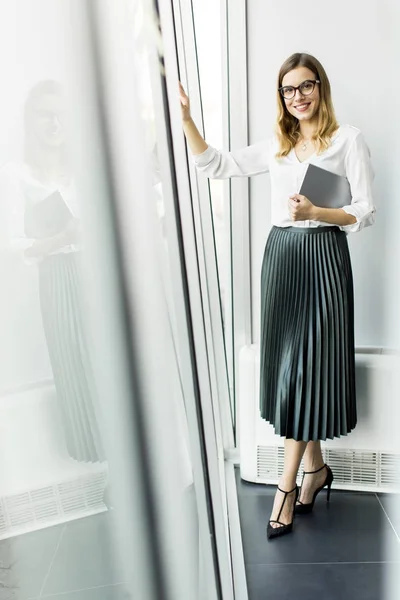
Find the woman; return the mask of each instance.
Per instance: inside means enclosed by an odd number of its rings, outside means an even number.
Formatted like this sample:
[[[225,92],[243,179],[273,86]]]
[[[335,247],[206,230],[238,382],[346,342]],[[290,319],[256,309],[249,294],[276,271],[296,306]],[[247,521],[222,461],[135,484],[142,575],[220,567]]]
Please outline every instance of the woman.
[[[305,53],[295,53],[286,60],[279,71],[277,90],[278,112],[275,135],[266,141],[226,154],[207,145],[190,117],[190,102],[180,86],[183,128],[197,168],[210,178],[222,178],[248,176],[269,172],[271,177],[271,201],[272,227],[266,241],[261,276],[260,395],[260,416],[272,424],[277,434],[285,437],[285,456],[283,474],[279,481],[267,534],[271,538],[292,531],[294,513],[311,512],[317,493],[328,485],[328,501],[333,477],[332,470],[323,462],[320,441],[347,435],[357,423],[355,379],[354,316],[353,276],[346,234],[374,224],[376,211],[372,195],[373,172],[368,148],[360,130],[349,125],[338,125],[332,104],[330,84],[324,69],[317,59]],[[351,189],[351,204],[338,208],[319,208],[306,197],[296,193],[309,163],[348,178]],[[303,454],[305,470],[300,491],[296,484],[297,474]]]
[[[67,448],[70,456],[78,461],[91,462],[104,461],[104,456],[96,413],[96,393],[84,323],[84,299],[81,287],[80,275],[81,235],[79,225],[79,211],[68,154],[68,143],[65,124],[66,113],[61,87],[56,81],[48,80],[37,83],[29,94],[24,108],[25,160],[21,163],[9,163],[2,168],[1,177],[4,200],[10,207],[8,219],[8,238],[10,247],[23,252],[26,262],[37,265],[39,277],[39,289],[42,320],[60,409]]]

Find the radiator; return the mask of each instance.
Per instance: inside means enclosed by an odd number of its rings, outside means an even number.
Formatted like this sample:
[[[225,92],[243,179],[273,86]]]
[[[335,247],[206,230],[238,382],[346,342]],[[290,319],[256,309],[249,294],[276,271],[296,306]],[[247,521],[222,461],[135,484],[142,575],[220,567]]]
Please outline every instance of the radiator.
[[[65,445],[57,406],[55,389],[52,383],[45,382],[0,395],[0,540],[108,510],[103,499],[107,483],[108,469],[106,463],[81,463],[69,457]]]
[[[399,436],[400,418],[400,358],[397,353],[380,348],[359,348],[356,353],[356,375],[358,420],[356,428],[348,435],[321,443],[324,460],[331,466],[335,478],[333,486],[339,489],[380,492],[398,492],[400,488],[400,440]],[[283,470],[284,448],[284,439],[274,433],[273,427],[261,418],[259,412],[259,345],[242,347],[239,357],[238,439],[241,478],[250,482],[276,484]],[[298,478],[300,484],[303,466],[301,462]]]

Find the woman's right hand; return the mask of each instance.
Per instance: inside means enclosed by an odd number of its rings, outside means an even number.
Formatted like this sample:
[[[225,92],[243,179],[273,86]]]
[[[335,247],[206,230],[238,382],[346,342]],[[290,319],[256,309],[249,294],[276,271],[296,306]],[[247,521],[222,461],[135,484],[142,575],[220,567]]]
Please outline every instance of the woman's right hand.
[[[182,116],[182,120],[184,121],[188,121],[191,119],[190,106],[190,101],[180,81],[179,83],[179,89],[181,106]]]
[[[73,217],[68,223],[66,227],[63,232],[63,241],[65,241],[67,245],[72,244],[78,244],[81,240],[81,234],[80,223],[79,219]]]
[[[71,219],[63,230],[54,236],[37,240],[29,247],[25,251],[25,257],[38,257],[45,256],[64,247],[69,245],[78,244],[81,240],[80,222],[77,218]]]

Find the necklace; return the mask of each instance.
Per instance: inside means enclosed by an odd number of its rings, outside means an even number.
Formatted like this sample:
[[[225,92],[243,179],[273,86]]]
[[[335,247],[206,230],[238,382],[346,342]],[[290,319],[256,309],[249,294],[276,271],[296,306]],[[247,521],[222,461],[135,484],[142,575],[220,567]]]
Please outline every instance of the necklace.
[[[303,143],[301,147],[301,150],[304,151],[306,150],[308,145],[311,140],[306,140],[308,141],[303,141]]]

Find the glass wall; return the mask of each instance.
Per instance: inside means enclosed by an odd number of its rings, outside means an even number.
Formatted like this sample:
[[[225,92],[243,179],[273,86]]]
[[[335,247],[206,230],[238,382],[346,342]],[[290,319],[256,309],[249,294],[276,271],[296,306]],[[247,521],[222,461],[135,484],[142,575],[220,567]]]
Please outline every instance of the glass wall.
[[[116,7],[107,2],[19,0],[0,9],[1,62],[6,83],[3,96],[0,184],[1,192],[0,273],[3,290],[0,312],[2,326],[0,388],[1,434],[0,451],[0,555],[3,587],[10,598],[137,599],[233,598],[223,465],[216,440],[221,438],[210,372],[215,371],[214,356],[209,353],[211,334],[204,322],[195,232],[179,213],[175,169],[159,19],[151,2],[128,1]],[[180,185],[190,186],[187,164],[180,162]],[[165,13],[163,35],[169,34]]]

